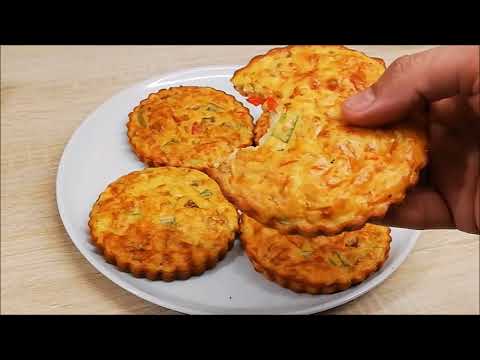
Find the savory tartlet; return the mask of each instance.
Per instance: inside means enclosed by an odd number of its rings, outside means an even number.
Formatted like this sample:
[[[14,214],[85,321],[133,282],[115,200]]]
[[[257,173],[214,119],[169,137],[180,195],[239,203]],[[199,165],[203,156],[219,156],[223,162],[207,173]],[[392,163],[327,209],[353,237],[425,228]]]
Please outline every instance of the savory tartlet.
[[[238,215],[234,207],[225,199],[216,183],[205,174],[194,169],[171,167],[159,167],[136,171],[122,177],[110,184],[100,196],[94,205],[90,214],[89,226],[93,243],[100,249],[108,262],[115,264],[122,270],[131,272],[134,276],[167,281],[182,279],[201,274],[221,260],[232,246],[238,227]]]
[[[252,144],[253,130],[253,121],[248,109],[233,97],[219,90],[207,87],[181,86],[158,91],[140,102],[129,115],[129,120],[127,124],[129,141],[133,150],[140,160],[150,166],[174,166],[194,168],[201,170],[212,166],[228,156],[235,150]]]
[[[296,235],[283,235],[274,229],[265,227],[253,219],[243,214],[240,227],[242,245],[255,270],[276,283],[284,287],[299,293],[323,294],[332,293],[346,289],[365,280],[368,276],[379,269],[388,258],[391,240],[390,229],[386,227],[367,223],[362,229],[330,237],[323,236],[308,238]]]

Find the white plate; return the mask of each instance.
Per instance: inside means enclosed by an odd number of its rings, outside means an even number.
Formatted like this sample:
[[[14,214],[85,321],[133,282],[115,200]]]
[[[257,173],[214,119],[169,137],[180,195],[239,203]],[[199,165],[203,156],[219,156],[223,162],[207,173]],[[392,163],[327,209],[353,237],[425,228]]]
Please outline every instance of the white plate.
[[[234,95],[248,107],[255,119],[260,111],[244,101],[231,85],[229,80],[237,66],[195,68],[154,78],[135,85],[114,96],[90,115],[74,133],[63,153],[57,175],[57,200],[59,212],[69,236],[79,250],[95,268],[115,283],[134,294],[153,303],[181,312],[193,314],[310,314],[336,307],[364,294],[385,280],[405,259],[414,245],[420,232],[396,228],[392,230],[393,238],[390,257],[381,270],[362,283],[345,291],[330,295],[297,294],[274,284],[255,272],[249,261],[242,252],[238,240],[234,247],[216,267],[199,277],[168,283],[135,278],[128,274],[119,271],[112,265],[108,264],[90,242],[87,223],[90,209],[100,193],[111,182],[123,175],[143,167],[131,150],[127,139],[125,126],[131,109],[149,94],[165,87],[184,85],[210,86]]]

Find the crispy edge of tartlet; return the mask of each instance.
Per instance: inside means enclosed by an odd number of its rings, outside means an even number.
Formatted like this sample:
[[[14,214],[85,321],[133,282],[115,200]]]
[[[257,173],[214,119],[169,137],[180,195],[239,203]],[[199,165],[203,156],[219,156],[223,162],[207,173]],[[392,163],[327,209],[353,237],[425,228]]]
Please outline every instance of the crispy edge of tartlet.
[[[242,214],[240,222],[240,239],[242,247],[247,255],[255,270],[269,280],[283,287],[298,293],[308,293],[312,295],[325,294],[330,294],[345,290],[366,280],[372,274],[381,269],[385,262],[388,260],[392,241],[390,228],[386,226],[388,239],[387,245],[382,259],[375,264],[375,266],[365,269],[347,282],[319,283],[316,284],[308,281],[300,281],[291,276],[283,275],[271,268],[261,265],[262,261],[253,253],[249,247],[245,234],[242,230],[244,215]],[[254,226],[261,227],[262,225],[257,222]],[[280,233],[279,236],[287,236]]]
[[[132,138],[131,130],[131,124],[134,120],[133,115],[138,109],[150,100],[153,96],[161,94],[161,93],[182,88],[195,89],[209,89],[220,93],[232,99],[235,105],[241,106],[242,108],[246,109],[250,120],[251,130],[251,135],[248,143],[239,147],[233,148],[233,150],[253,145],[253,132],[254,122],[251,114],[247,107],[232,95],[227,93],[224,91],[216,89],[212,87],[194,86],[177,86],[159,90],[159,91],[151,93],[136,106],[134,108],[128,115],[128,120],[126,125],[127,129],[127,137],[132,150],[140,161],[150,167],[154,167],[169,166],[190,168],[205,171],[209,166],[189,166],[176,159],[169,159],[165,157],[161,159],[153,159],[148,156],[139,148],[135,144]]]
[[[213,256],[205,257],[205,261],[200,264],[187,269],[171,271],[171,272],[159,270],[153,272],[143,264],[140,266],[134,266],[130,263],[120,261],[115,254],[108,253],[103,244],[101,244],[97,236],[95,235],[93,222],[94,218],[92,216],[93,210],[103,194],[119,179],[131,175],[140,173],[147,169],[143,169],[128,173],[113,181],[101,192],[92,206],[90,211],[88,224],[91,241],[100,252],[107,262],[117,267],[120,271],[132,274],[135,278],[147,278],[152,281],[159,280],[167,282],[178,280],[185,280],[195,276],[200,276],[206,271],[215,267],[226,255],[233,247],[237,235],[239,230],[239,218],[237,210],[235,209],[237,216],[237,226],[231,237],[228,241],[227,246],[223,248]],[[188,170],[199,171],[195,169],[184,168]]]
[[[257,120],[254,126],[253,132],[254,134],[254,143],[257,147],[260,143],[260,141],[264,135],[268,132],[270,125],[270,114],[267,112],[263,112]]]

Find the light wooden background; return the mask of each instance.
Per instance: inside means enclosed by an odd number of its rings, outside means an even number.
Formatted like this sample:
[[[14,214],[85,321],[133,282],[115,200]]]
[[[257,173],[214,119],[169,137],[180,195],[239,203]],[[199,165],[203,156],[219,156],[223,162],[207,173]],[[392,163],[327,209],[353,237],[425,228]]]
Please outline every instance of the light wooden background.
[[[121,46],[55,47],[22,46],[1,48],[1,312],[11,314],[169,314],[176,313],[151,304],[134,296],[112,283],[93,268],[76,249],[65,232],[57,211],[55,196],[55,180],[58,162],[69,137],[86,116],[115,93],[134,83],[159,74],[187,67],[217,64],[245,64],[249,58],[270,48],[266,46],[205,46],[169,47]],[[414,250],[403,265],[386,281],[368,294],[350,303],[327,312],[333,314],[479,314],[479,241],[477,236],[454,231],[428,231],[421,236]],[[362,46],[370,55],[383,57],[388,63],[398,56],[426,48],[412,46],[392,47],[388,46],[374,47]]]

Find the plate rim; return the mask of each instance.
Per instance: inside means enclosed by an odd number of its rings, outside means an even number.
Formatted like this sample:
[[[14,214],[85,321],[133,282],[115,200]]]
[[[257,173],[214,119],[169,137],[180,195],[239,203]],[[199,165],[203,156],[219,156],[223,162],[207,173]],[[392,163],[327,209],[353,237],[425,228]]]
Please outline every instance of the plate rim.
[[[98,111],[116,98],[121,96],[139,87],[145,87],[149,84],[156,82],[166,82],[168,78],[174,78],[185,74],[205,71],[226,70],[232,71],[240,67],[240,65],[211,65],[186,68],[170,72],[166,72],[135,83],[115,93],[99,105],[85,117],[70,136],[64,148],[57,167],[56,184],[55,194],[58,212],[63,225],[70,239],[78,250],[94,269],[118,286],[138,297],[151,303],[164,308],[185,314],[196,315],[229,314],[236,313],[227,311],[209,312],[194,307],[179,305],[165,301],[146,292],[116,276],[115,272],[105,271],[96,266],[97,260],[75,240],[73,226],[67,219],[65,212],[65,205],[61,195],[62,181],[64,174],[65,162],[81,130],[90,123]],[[421,230],[406,229],[413,232],[409,239],[409,244],[384,272],[368,280],[364,287],[346,296],[315,306],[308,306],[303,309],[285,312],[281,314],[296,315],[316,314],[345,304],[371,291],[393,274],[406,259],[412,251],[422,232]]]

